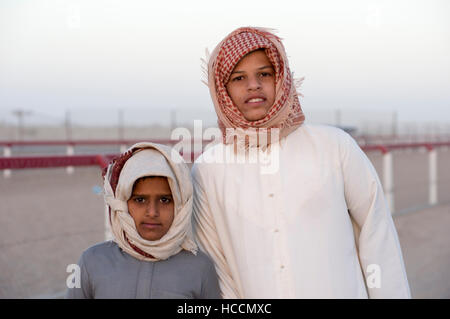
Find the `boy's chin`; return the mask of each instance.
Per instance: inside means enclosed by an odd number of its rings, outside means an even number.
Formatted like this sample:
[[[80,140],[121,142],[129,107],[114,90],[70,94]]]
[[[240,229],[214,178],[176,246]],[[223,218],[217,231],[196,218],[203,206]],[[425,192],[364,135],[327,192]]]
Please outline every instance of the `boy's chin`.
[[[254,111],[248,112],[245,114],[243,114],[245,119],[252,122],[257,121],[262,119],[266,116],[267,112],[264,110],[258,111],[260,110],[256,110]]]
[[[164,235],[156,234],[145,234],[139,233],[140,237],[144,239],[144,240],[151,241],[156,241],[160,239],[165,235],[163,234]]]

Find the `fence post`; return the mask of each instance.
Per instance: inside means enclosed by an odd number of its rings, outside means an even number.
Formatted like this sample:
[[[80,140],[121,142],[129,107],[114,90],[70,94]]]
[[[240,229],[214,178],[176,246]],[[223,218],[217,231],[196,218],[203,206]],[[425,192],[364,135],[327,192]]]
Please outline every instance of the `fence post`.
[[[67,146],[66,153],[68,156],[72,156],[74,153],[74,148],[72,144],[68,144]],[[68,166],[66,169],[66,170],[69,175],[73,174],[74,170],[74,167],[72,166]]]
[[[436,149],[430,146],[428,149],[429,153],[429,205],[433,205],[437,204],[438,200],[437,191],[437,154]]]
[[[384,190],[386,195],[386,199],[388,203],[389,208],[392,214],[394,213],[395,206],[394,205],[394,188],[393,169],[392,152],[390,151],[387,151],[383,152],[383,176]]]
[[[3,152],[4,157],[11,157],[11,149],[10,145],[5,145]],[[11,175],[11,170],[9,169],[5,169],[3,172],[3,174],[5,178],[9,178]]]

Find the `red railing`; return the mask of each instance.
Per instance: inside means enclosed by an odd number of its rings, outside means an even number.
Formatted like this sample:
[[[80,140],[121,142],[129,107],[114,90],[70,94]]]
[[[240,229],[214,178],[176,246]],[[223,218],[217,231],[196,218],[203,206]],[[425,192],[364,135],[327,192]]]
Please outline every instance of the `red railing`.
[[[39,168],[89,166],[96,166],[105,167],[111,159],[119,154],[74,155],[74,146],[86,146],[115,145],[121,145],[121,151],[124,151],[127,145],[132,145],[139,142],[146,141],[168,145],[173,145],[181,141],[180,140],[162,139],[131,139],[129,140],[75,140],[67,141],[63,140],[59,141],[50,140],[30,141],[0,141],[0,146],[4,147],[3,157],[0,157],[0,170]],[[44,156],[45,155],[35,156],[11,156],[11,147],[22,147],[24,146],[66,146],[67,150],[66,155]],[[210,142],[213,140],[191,140],[191,143],[205,143]],[[191,160],[194,160],[199,154],[191,153]]]
[[[105,167],[113,157],[119,155],[117,154],[74,155],[40,156],[8,156],[0,157],[0,170],[13,169],[62,167],[73,166],[96,166]],[[85,145],[131,145],[143,140],[80,140],[78,141],[0,141],[0,145],[5,147],[22,146],[51,146],[62,145],[66,146]],[[373,151],[380,151],[383,155],[393,150],[403,149],[426,148],[428,151],[438,147],[450,147],[450,141],[448,142],[422,143],[380,144],[370,145],[361,145],[361,149],[366,152]],[[178,140],[160,139],[156,140],[152,138],[151,142],[163,144],[174,144],[179,142]],[[194,160],[199,154],[195,154],[191,153],[191,159]],[[210,142],[210,140],[205,140],[201,142]]]
[[[51,140],[27,141],[0,141],[0,146],[8,147],[19,146],[67,146],[90,145],[132,145],[139,142],[147,141],[155,143],[164,144],[175,144],[181,141],[180,140],[162,139],[132,139],[128,140],[63,140],[59,141]],[[209,142],[213,140],[203,140],[203,142]],[[193,140],[193,142],[200,142],[200,140]]]
[[[40,168],[52,168],[72,166],[96,166],[105,167],[116,154],[98,154],[96,155],[75,155],[69,156],[65,155],[53,156],[26,156],[14,157],[0,158],[0,170],[5,169],[17,169]]]
[[[126,145],[131,145],[140,141],[136,140],[87,140],[85,141],[26,141],[22,142],[0,141],[0,145],[4,148],[4,157],[0,157],[0,170],[4,170],[4,176],[9,177],[12,169],[47,168],[66,167],[69,174],[73,173],[73,167],[80,166],[98,166],[104,169],[116,154],[74,155],[74,146],[79,145],[121,145],[122,151]],[[383,164],[382,179],[385,195],[392,212],[394,212],[394,192],[393,169],[392,150],[409,149],[424,148],[428,150],[428,169],[429,175],[428,180],[429,188],[428,205],[434,205],[438,203],[437,194],[437,159],[436,148],[443,147],[450,147],[450,141],[446,142],[416,143],[379,144],[371,145],[361,145],[361,149],[366,152],[375,151],[380,151],[383,155]],[[38,146],[67,145],[67,154],[55,156],[11,156],[11,147],[16,146],[28,146],[27,145]],[[181,141],[162,139],[156,140],[152,139],[151,141],[156,143],[173,145]],[[191,152],[189,157],[193,162],[201,153]],[[204,140],[202,141],[190,141],[193,142],[209,142],[212,140]],[[183,156],[183,152],[179,153]]]
[[[106,167],[113,158],[119,155],[119,153],[115,154],[106,154],[84,155],[69,155],[47,156],[26,156],[4,157],[0,157],[0,170],[22,169],[45,168],[71,167],[94,166],[98,166],[102,168]],[[191,155],[191,159],[193,160],[200,155],[192,152]],[[182,152],[179,153],[183,156]]]

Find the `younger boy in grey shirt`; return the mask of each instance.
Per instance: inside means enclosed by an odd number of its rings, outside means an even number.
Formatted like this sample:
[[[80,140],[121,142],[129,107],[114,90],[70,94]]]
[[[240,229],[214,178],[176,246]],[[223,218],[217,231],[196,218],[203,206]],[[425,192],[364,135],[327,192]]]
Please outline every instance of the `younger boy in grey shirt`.
[[[165,298],[192,299],[221,298],[216,271],[209,257],[199,251],[192,237],[191,221],[193,192],[189,169],[179,154],[165,146],[151,143],[137,143],[109,165],[104,177],[105,189],[105,201],[109,207],[111,228],[114,239],[91,247],[84,251],[78,263],[81,271],[81,287],[68,288],[65,298]]]

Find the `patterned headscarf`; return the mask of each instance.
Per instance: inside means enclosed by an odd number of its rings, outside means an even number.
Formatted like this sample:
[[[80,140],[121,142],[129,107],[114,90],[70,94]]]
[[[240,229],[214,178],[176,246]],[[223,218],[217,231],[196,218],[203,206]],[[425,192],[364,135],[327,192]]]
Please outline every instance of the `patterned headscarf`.
[[[286,136],[302,124],[305,118],[300,105],[296,88],[301,83],[302,79],[295,83],[288,65],[288,60],[281,39],[272,33],[268,29],[251,27],[243,27],[232,32],[219,43],[208,59],[207,64],[208,85],[218,118],[218,124],[226,144],[230,143],[234,140],[233,136],[226,136],[226,128],[241,128],[241,134],[248,136],[259,129],[267,129],[276,128],[280,129],[279,138]],[[248,121],[234,104],[226,89],[226,85],[233,70],[237,63],[247,54],[258,49],[264,50],[275,71],[276,94],[274,103],[264,118],[256,121]]]
[[[152,143],[142,142],[134,145],[126,152],[112,162],[104,172],[104,181],[105,201],[109,209],[111,229],[114,239],[120,248],[137,259],[151,261],[164,260],[184,249],[196,254],[197,246],[193,240],[191,220],[192,212],[193,190],[189,169],[179,153],[166,146]],[[166,234],[160,240],[150,241],[142,238],[137,231],[134,220],[128,211],[127,201],[131,196],[134,183],[140,178],[149,176],[162,176],[167,177],[174,201],[174,218],[171,226]]]

